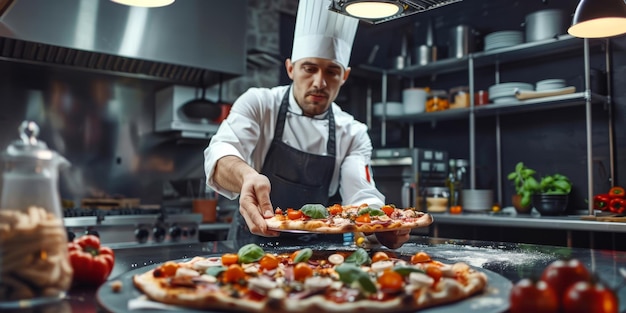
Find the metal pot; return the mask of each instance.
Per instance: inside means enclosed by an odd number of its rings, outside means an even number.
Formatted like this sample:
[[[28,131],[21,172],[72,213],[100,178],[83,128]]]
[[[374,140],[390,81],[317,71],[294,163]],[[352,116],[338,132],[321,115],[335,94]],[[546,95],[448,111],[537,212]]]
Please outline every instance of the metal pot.
[[[448,58],[461,58],[465,56],[474,51],[475,47],[475,35],[474,31],[470,26],[466,25],[458,25],[450,29],[449,33],[448,44]]]
[[[526,42],[538,41],[553,38],[561,34],[564,34],[566,28],[564,15],[562,11],[557,9],[548,9],[539,11],[529,14],[525,18],[525,38]]]

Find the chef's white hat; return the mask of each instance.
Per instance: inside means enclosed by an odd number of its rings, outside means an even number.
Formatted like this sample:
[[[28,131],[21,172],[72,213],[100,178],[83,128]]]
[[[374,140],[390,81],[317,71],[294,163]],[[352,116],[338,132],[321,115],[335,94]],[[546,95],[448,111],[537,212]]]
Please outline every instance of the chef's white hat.
[[[355,36],[358,24],[358,19],[343,15],[328,10],[332,0],[300,0],[297,13],[296,22],[291,60],[295,62],[300,59],[310,57],[330,59],[339,63],[345,68],[348,67],[352,46]]]

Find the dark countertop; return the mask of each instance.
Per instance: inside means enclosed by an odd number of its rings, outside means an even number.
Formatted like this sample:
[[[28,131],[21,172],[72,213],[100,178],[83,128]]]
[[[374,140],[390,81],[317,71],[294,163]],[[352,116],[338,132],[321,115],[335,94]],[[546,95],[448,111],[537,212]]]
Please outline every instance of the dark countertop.
[[[435,259],[445,262],[465,262],[473,266],[486,269],[504,276],[513,283],[523,277],[538,276],[549,263],[560,258],[575,258],[580,260],[590,269],[596,272],[600,278],[612,287],[619,286],[625,281],[619,274],[619,267],[626,267],[626,252],[525,244],[482,241],[473,241],[413,236],[409,242],[395,252],[410,255],[420,251],[425,251]],[[114,280],[130,270],[170,260],[235,251],[239,248],[238,243],[227,241],[212,242],[155,247],[147,246],[136,248],[120,248],[115,250],[116,262],[110,280]],[[94,296],[97,290],[71,290],[66,300],[53,306],[17,311],[18,312],[75,312],[86,313],[99,311],[97,302]],[[622,288],[619,290],[620,312],[626,311],[626,289]],[[312,249],[342,248],[341,245],[316,242]],[[273,247],[264,247],[265,251],[278,250],[290,250],[298,248],[277,245]],[[383,247],[375,247],[373,249],[386,249]],[[131,285],[122,288],[133,288]]]

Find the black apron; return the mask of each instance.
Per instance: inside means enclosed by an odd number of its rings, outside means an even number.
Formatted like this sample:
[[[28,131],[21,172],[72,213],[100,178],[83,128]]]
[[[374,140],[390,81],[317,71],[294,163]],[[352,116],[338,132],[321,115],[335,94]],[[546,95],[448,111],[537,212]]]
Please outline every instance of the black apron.
[[[282,141],[283,134],[289,103],[291,86],[283,97],[277,119],[274,138],[266,155],[261,174],[266,175],[271,183],[270,198],[275,209],[279,207],[284,210],[288,208],[298,209],[305,204],[316,204],[329,205],[329,190],[335,166],[336,145],[334,117],[331,106],[328,111],[329,137],[327,144],[327,155],[317,155],[304,152],[289,146]],[[237,218],[232,222],[237,224],[230,227],[236,229],[235,239],[242,244],[252,242],[262,244],[299,245],[309,244],[320,239],[317,234],[295,234],[283,233],[277,238],[271,238],[254,235],[250,232],[241,214],[236,214]],[[323,241],[343,242],[343,235],[323,235]]]

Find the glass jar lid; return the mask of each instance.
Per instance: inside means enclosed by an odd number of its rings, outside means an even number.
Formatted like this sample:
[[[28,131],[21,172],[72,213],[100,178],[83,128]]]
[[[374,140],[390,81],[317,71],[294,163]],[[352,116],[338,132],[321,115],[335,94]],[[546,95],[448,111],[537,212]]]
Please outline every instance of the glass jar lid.
[[[8,146],[4,154],[4,157],[9,160],[29,159],[50,160],[54,158],[56,153],[48,148],[45,142],[41,141],[37,138],[40,130],[39,126],[34,121],[23,121],[18,129],[20,139],[16,140]]]

